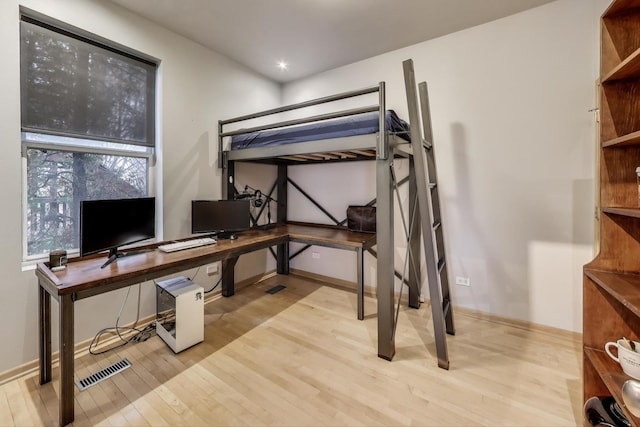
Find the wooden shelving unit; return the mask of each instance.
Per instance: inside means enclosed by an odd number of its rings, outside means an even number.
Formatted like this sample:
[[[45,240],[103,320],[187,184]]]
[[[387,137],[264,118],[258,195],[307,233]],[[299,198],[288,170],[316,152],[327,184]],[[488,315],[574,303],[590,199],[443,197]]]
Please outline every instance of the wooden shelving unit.
[[[622,384],[631,377],[623,373],[619,365],[607,356],[604,350],[605,343],[624,337],[635,340],[640,340],[640,193],[636,171],[640,164],[640,0],[614,0],[601,19],[600,110],[600,138],[601,142],[599,180],[601,210],[599,252],[595,259],[584,267],[583,342],[584,369],[583,374],[583,396],[585,401],[592,396],[613,396],[633,425],[640,426],[640,419],[633,416],[624,405],[621,394]]]

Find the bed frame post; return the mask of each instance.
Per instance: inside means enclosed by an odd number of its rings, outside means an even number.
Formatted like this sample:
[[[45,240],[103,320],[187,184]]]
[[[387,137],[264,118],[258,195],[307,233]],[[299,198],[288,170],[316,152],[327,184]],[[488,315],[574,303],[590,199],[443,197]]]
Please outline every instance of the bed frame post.
[[[218,122],[218,168],[223,168],[224,166],[224,161],[223,156],[224,158],[223,145],[223,123],[220,119]]]
[[[277,224],[283,224],[287,222],[287,199],[288,195],[287,191],[288,181],[288,168],[286,164],[278,164],[277,169]],[[289,274],[289,243],[282,243],[277,246],[277,274]]]
[[[386,130],[386,105],[385,86],[385,82],[380,82],[378,91],[379,95],[379,131],[377,141],[377,150],[376,148],[377,159],[382,160],[386,160],[389,156],[389,151],[388,136]]]
[[[221,198],[225,200],[234,199],[235,195],[235,188],[234,184],[235,178],[235,161],[228,161],[222,171],[222,196]]]
[[[225,122],[219,119],[218,124],[218,168],[222,169],[222,180],[221,199],[228,200],[231,196],[232,200],[235,196],[234,188],[235,170],[234,163],[227,160],[227,153],[223,151],[223,126]]]
[[[379,89],[379,115],[380,119],[377,146],[376,169],[376,181],[377,203],[376,213],[377,231],[377,300],[378,322],[378,356],[391,361],[395,353],[394,322],[394,246],[393,211],[393,183],[391,172],[393,156],[389,156],[388,136],[386,129],[385,83],[381,81]]]

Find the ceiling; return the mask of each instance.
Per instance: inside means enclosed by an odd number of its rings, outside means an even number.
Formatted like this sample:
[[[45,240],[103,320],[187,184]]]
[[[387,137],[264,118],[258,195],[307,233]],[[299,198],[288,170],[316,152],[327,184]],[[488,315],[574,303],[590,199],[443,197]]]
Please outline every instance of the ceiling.
[[[226,56],[275,81],[283,83],[304,77],[497,19],[548,3],[554,0],[110,0],[123,7],[168,29]],[[289,67],[285,70],[278,69],[277,63],[284,60]]]

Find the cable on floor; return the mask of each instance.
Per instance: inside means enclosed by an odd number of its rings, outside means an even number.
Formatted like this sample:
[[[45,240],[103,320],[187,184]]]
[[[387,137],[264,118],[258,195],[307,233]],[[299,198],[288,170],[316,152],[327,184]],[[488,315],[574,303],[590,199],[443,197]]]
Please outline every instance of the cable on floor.
[[[129,296],[131,290],[131,286],[128,289],[118,314],[115,325],[114,327],[105,328],[97,332],[92,341],[89,347],[89,353],[93,355],[103,354],[109,351],[122,347],[131,342],[143,342],[152,337],[155,333],[155,322],[151,323],[142,329],[136,327],[139,321],[140,311],[140,303],[141,285],[139,282],[138,287],[138,299],[136,319],[131,327],[127,327],[119,326],[120,318]],[[121,341],[121,343],[115,346],[110,347],[100,351],[95,351],[95,348],[99,345],[101,337],[106,333],[117,334]],[[123,336],[123,334],[136,331],[136,333],[128,338]]]

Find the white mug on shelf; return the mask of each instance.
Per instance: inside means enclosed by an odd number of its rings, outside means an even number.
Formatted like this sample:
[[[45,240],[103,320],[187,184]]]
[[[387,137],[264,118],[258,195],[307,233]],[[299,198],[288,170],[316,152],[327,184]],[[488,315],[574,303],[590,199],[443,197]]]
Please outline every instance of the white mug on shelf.
[[[605,345],[605,351],[612,359],[619,363],[624,373],[635,379],[640,379],[640,352],[636,351],[630,349],[623,339],[620,339],[615,342],[607,342]],[[617,347],[617,357],[611,352],[610,347]],[[635,344],[636,348],[640,350],[640,343],[636,342],[632,342]]]

